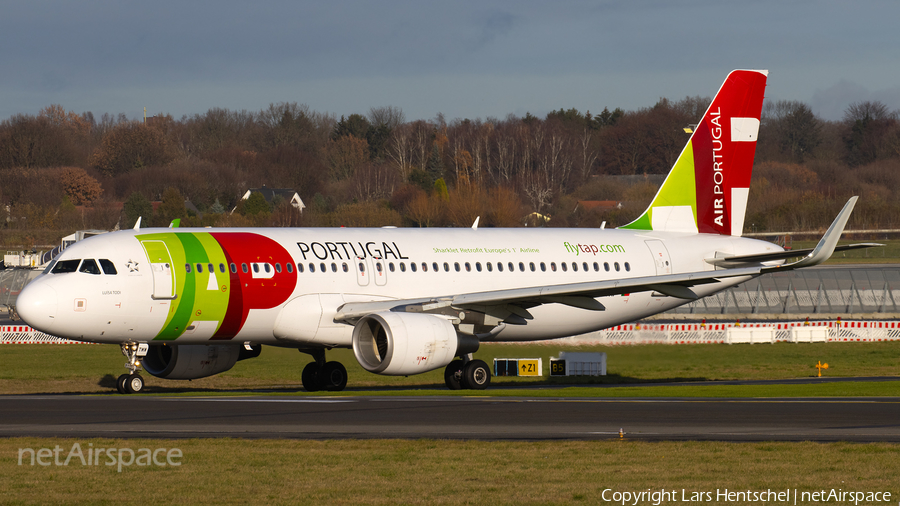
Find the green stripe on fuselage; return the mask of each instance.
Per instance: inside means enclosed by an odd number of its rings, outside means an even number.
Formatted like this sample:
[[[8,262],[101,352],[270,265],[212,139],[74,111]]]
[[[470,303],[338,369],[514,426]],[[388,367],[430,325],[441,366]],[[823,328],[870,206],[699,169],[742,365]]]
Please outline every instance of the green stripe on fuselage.
[[[170,233],[149,234],[138,236],[138,240],[159,240],[164,242],[172,255],[172,270],[175,276],[175,286],[177,297],[172,301],[166,321],[154,340],[174,340],[184,334],[185,330],[197,322],[209,322],[205,333],[212,334],[221,324],[227,309],[230,282],[228,274],[219,272],[219,264],[226,264],[225,255],[217,241],[209,233]],[[213,263],[213,272],[209,272],[209,263]],[[186,268],[187,263],[191,265],[189,273]],[[196,267],[199,262],[202,272]],[[210,276],[216,277],[210,281]]]

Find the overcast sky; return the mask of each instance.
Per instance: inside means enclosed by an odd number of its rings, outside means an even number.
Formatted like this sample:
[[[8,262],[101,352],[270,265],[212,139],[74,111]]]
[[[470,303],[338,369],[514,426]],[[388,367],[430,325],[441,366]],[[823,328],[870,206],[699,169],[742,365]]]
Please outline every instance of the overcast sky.
[[[0,0],[0,120],[17,113],[36,114],[42,107],[57,103],[77,112],[120,113],[139,119],[145,106],[149,115],[168,113],[177,118],[218,108],[257,111],[274,102],[303,102],[315,111],[346,115],[388,105],[402,108],[408,120],[431,119],[441,112],[447,119],[501,117],[573,107],[598,113],[605,107],[630,110],[651,106],[661,97],[712,96],[730,70],[737,68],[769,69],[767,100],[800,100],[825,119],[840,119],[848,103],[878,99],[893,110],[900,109],[900,1],[804,1],[778,0],[610,1],[346,1],[158,1],[153,2]]]

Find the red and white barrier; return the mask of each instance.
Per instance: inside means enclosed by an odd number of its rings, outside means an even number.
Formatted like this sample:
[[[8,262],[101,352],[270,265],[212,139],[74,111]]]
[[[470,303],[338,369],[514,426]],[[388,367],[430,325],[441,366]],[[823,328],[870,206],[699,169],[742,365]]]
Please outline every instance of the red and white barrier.
[[[36,330],[26,325],[8,325],[6,326],[0,326],[0,344],[95,344],[55,337]]]

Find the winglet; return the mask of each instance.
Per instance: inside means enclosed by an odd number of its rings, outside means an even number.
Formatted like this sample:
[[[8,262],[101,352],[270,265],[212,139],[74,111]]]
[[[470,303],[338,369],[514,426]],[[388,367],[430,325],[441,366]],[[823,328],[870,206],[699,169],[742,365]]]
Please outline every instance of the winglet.
[[[858,199],[858,195],[850,198],[811,253],[799,261],[784,265],[765,268],[764,272],[776,270],[793,269],[818,265],[829,259],[833,253],[837,244],[849,219],[851,213]]]
[[[180,218],[177,218],[172,220],[169,226],[170,229],[175,228],[179,228],[180,226]]]

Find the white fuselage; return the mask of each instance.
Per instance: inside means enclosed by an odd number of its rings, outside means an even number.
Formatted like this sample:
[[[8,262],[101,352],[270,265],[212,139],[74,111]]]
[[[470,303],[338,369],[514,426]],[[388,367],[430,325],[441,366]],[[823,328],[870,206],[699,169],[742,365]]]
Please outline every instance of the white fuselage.
[[[321,330],[307,344],[350,347],[352,326],[332,319],[336,311],[346,302],[439,297],[520,288],[715,270],[704,259],[725,255],[744,255],[782,250],[771,243],[730,236],[646,231],[579,229],[307,229],[152,229],[120,231],[90,238],[65,250],[54,263],[89,259],[112,262],[116,274],[84,272],[46,273],[34,280],[20,295],[19,311],[30,325],[52,335],[95,342],[252,343],[303,346],[302,339],[284,340],[273,332],[286,305],[301,296],[320,304],[310,312]],[[606,310],[594,311],[549,302],[529,309],[534,318],[523,325],[506,325],[493,341],[528,341],[570,336],[614,326],[674,308],[689,301],[646,291],[598,298]],[[698,296],[705,296],[748,279],[739,277],[693,287]]]

